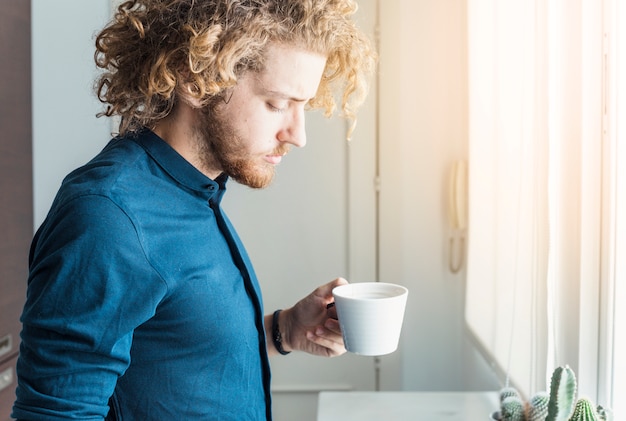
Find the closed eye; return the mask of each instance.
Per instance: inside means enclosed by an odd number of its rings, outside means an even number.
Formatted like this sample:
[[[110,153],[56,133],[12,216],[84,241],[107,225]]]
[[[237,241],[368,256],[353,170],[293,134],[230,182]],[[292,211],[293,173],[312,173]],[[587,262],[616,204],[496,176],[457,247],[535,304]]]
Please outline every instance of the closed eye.
[[[269,110],[273,112],[282,113],[286,111],[286,107],[280,107],[276,106],[269,102],[267,102],[267,106]]]

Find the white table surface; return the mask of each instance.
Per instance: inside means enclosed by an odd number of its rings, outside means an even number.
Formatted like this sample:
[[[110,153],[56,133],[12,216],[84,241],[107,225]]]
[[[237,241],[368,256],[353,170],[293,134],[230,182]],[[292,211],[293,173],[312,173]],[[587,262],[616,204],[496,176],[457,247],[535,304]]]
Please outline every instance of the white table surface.
[[[497,392],[321,392],[318,401],[318,421],[409,421],[413,420],[426,421],[486,421],[490,419],[490,414],[499,408]]]

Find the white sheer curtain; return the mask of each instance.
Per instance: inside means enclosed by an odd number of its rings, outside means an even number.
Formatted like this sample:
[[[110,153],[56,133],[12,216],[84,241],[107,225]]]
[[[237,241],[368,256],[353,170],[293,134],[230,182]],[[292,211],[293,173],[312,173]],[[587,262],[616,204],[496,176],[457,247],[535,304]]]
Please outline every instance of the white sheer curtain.
[[[546,291],[548,248],[548,225],[547,176],[548,172],[547,81],[548,77],[545,24],[547,10],[543,5],[532,2],[485,0],[468,0],[469,34],[469,209],[466,320],[471,332],[505,375],[509,373],[515,384],[526,390],[535,389],[537,374],[544,382],[547,332]]]
[[[599,359],[602,351],[597,342],[603,333],[600,324],[603,276],[602,250],[605,195],[603,191],[605,149],[603,145],[603,125],[606,100],[603,3],[596,0],[468,0],[470,122],[469,137],[469,208],[466,319],[469,331],[500,372],[503,382],[510,380],[527,394],[546,389],[548,375],[556,365],[569,364],[577,371],[581,393],[594,398],[598,397]]]
[[[549,38],[550,66],[549,83],[550,113],[550,163],[549,167],[550,199],[550,231],[551,245],[549,279],[549,302],[550,328],[549,371],[556,365],[568,364],[575,369],[579,382],[579,393],[597,399],[600,326],[599,322],[602,276],[601,258],[602,248],[603,158],[605,95],[604,27],[602,2],[587,0],[572,2],[568,0],[551,0],[549,7]]]
[[[626,305],[626,228],[626,4],[621,0],[607,0],[608,6],[605,12],[605,20],[608,26],[607,67],[609,74],[607,88],[608,137],[605,148],[606,163],[605,168],[606,214],[603,234],[606,241],[603,263],[604,272],[602,301],[601,326],[607,326],[600,339],[602,344],[600,356],[599,395],[601,399],[611,400],[616,419],[623,419],[626,412],[626,401],[621,397],[626,396]]]

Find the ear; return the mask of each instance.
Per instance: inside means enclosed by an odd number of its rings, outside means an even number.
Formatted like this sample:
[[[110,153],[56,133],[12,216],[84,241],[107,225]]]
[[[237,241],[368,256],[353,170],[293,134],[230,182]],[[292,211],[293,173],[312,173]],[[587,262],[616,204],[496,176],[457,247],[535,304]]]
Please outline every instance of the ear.
[[[197,91],[197,87],[194,83],[190,81],[186,81],[177,85],[176,89],[176,93],[181,101],[193,108],[201,108],[202,104],[200,100],[196,95]]]

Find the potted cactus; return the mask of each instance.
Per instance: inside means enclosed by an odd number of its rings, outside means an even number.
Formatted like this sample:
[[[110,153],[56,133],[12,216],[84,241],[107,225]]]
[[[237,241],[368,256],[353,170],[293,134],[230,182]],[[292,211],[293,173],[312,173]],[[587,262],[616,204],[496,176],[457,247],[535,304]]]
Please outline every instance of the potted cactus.
[[[537,392],[528,402],[524,401],[516,389],[511,387],[506,387],[500,390],[500,411],[494,412],[491,416],[491,420],[506,421],[613,421],[613,415],[611,411],[601,406],[596,406],[587,398],[576,398],[577,388],[576,378],[572,369],[566,366],[556,368],[551,377],[550,392]]]

